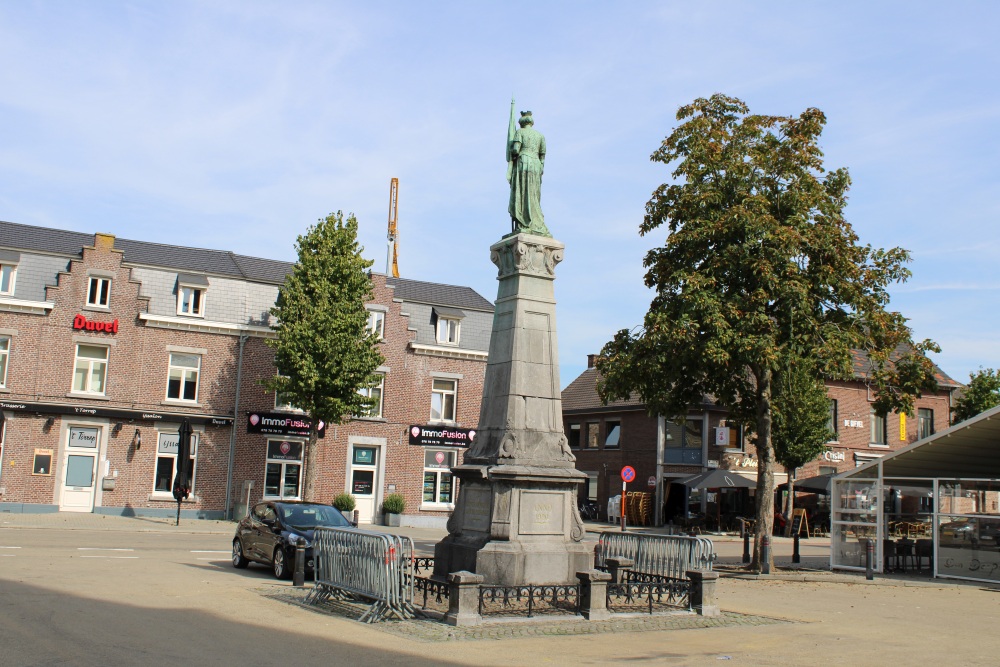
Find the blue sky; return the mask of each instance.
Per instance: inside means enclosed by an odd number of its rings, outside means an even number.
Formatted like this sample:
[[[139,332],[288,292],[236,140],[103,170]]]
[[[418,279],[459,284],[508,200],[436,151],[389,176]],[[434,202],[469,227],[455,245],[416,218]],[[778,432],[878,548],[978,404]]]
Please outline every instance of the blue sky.
[[[549,150],[542,199],[547,225],[567,249],[556,280],[562,385],[571,381],[617,329],[639,325],[652,297],[642,284],[642,256],[665,235],[637,236],[645,203],[670,170],[647,159],[673,127],[678,106],[718,91],[743,98],[755,112],[788,115],[818,106],[829,118],[822,142],[828,167],[848,167],[854,182],[846,214],[865,244],[906,247],[913,253],[912,280],[892,289],[893,307],[909,317],[916,339],[933,338],[944,348],[934,360],[961,382],[980,366],[999,368],[1000,190],[1000,58],[996,44],[1000,5],[989,2],[694,3],[652,2],[481,3],[70,2],[0,3],[0,220],[294,260],[293,240],[318,218],[338,208],[357,215],[367,256],[384,271],[389,180],[398,176],[402,277],[472,286],[492,301],[497,290],[488,247],[509,229],[503,145],[512,93],[519,109],[531,109]]]

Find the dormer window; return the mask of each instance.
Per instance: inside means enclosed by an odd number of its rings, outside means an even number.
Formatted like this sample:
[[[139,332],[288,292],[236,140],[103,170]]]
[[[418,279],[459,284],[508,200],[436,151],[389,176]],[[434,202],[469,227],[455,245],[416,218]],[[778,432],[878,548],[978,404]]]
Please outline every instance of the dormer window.
[[[14,291],[17,266],[20,258],[20,254],[14,251],[0,250],[0,295],[13,295]]]
[[[205,297],[208,286],[208,280],[203,276],[188,274],[178,274],[177,295],[177,315],[203,317],[205,312]]]
[[[87,301],[87,307],[109,308],[111,278],[98,276],[90,276],[89,283]]]
[[[436,339],[437,343],[447,345],[458,345],[460,338],[461,321],[465,316],[465,312],[454,308],[434,307],[434,312],[437,319],[436,330]]]

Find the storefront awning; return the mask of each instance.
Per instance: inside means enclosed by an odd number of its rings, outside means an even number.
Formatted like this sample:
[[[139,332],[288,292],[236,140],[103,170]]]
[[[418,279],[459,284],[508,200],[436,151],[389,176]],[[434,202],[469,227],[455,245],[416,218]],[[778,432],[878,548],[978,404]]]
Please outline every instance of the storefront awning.
[[[752,477],[729,470],[717,469],[678,481],[693,490],[698,489],[727,488],[757,488],[757,477]]]

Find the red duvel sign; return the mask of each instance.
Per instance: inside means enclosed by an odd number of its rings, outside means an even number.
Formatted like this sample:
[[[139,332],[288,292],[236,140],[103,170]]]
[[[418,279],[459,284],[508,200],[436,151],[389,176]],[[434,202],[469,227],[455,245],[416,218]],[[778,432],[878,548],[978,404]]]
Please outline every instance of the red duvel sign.
[[[89,320],[82,314],[78,314],[74,317],[73,324],[73,329],[118,334],[119,320],[116,319],[111,322],[104,322]]]

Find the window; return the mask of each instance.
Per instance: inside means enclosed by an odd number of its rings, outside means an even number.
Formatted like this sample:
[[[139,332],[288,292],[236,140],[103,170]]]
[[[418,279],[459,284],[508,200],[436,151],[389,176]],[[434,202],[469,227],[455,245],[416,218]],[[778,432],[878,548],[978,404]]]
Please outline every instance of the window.
[[[606,448],[618,448],[620,444],[621,426],[620,421],[607,421],[605,424],[606,434],[604,446]]]
[[[918,439],[926,438],[934,433],[933,414],[933,409],[919,408],[918,411]],[[0,383],[2,383],[2,376],[0,376]]]
[[[105,391],[105,384],[107,367],[108,347],[83,344],[77,344],[73,384],[73,391],[75,392],[104,395]]]
[[[35,449],[32,470],[32,475],[52,475],[52,450],[48,449]]]
[[[834,399],[830,399],[829,412],[827,427],[834,435],[833,436],[832,441],[839,441],[838,422],[838,402]]]
[[[109,303],[111,280],[109,277],[89,277],[89,286],[87,300],[87,306],[106,308],[109,307]]]
[[[267,454],[264,497],[286,499],[299,499],[300,493],[303,443],[277,440],[267,440]]]
[[[9,295],[13,295],[16,275],[16,264],[0,263],[0,294]]]
[[[170,433],[161,432],[158,436],[154,484],[154,492],[171,494],[177,470],[176,464],[179,447],[179,433],[175,432]],[[191,475],[190,479],[192,494],[195,488],[197,447],[199,440],[199,433],[192,433],[191,446],[190,467]]]
[[[666,431],[665,435],[664,464],[675,464],[702,465],[703,419],[687,419],[682,422],[669,420],[665,422]]]
[[[381,311],[370,310],[368,313],[368,320],[366,326],[367,331],[376,335],[380,340],[384,339],[384,333],[385,313]]]
[[[439,316],[437,323],[437,342],[442,344],[457,345],[459,341],[460,328],[461,320],[457,319],[447,318]]]
[[[168,400],[177,400],[195,402],[197,398],[201,356],[193,354],[175,353],[170,353],[169,359],[167,397]]]
[[[450,470],[455,464],[456,451],[440,450],[425,450],[425,455],[423,485],[423,502],[434,504],[448,504],[453,502],[453,478]]]
[[[567,434],[568,443],[571,448],[579,448],[581,444],[581,424],[577,423],[570,423]]]
[[[821,465],[818,469],[818,475],[831,475],[836,474],[838,470],[836,466],[827,466]]]
[[[591,449],[595,449],[598,447],[599,437],[599,423],[595,422],[590,422],[586,424],[585,439],[583,445],[586,448]]]
[[[11,338],[6,336],[0,336],[0,388],[6,388],[7,384],[6,383],[7,371]]]
[[[377,384],[371,387],[363,388],[358,391],[361,395],[374,399],[376,402],[368,411],[358,416],[370,418],[381,418],[383,405],[382,401],[384,385],[384,375],[380,375]]]
[[[586,490],[586,499],[592,501],[596,501],[598,497],[598,481],[599,477],[598,472],[587,471],[586,474],[588,478]]]
[[[433,379],[432,391],[431,421],[455,421],[456,417],[455,407],[457,390],[457,380]]]
[[[886,418],[884,414],[880,415],[875,413],[873,408],[871,411],[871,438],[870,443],[874,445],[887,446]]]

